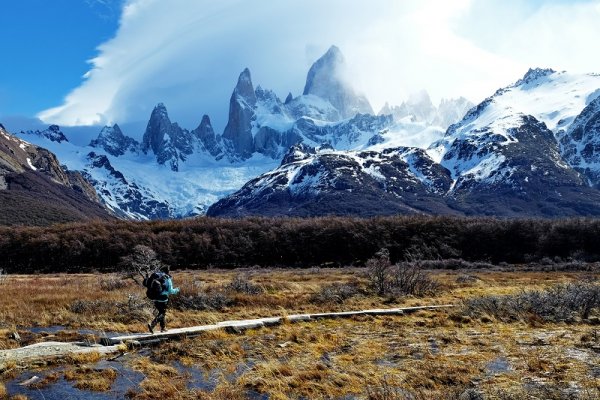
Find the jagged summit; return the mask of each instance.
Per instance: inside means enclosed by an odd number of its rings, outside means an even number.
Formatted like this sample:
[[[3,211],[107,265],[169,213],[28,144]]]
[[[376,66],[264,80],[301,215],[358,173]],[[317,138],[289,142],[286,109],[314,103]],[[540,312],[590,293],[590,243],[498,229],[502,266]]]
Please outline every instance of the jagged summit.
[[[339,48],[335,46],[331,46],[327,52],[312,65],[308,73],[303,95],[314,95],[330,102],[340,113],[343,118],[349,118],[359,113],[364,114],[374,114],[369,101],[362,95],[357,94],[348,82],[344,79],[345,69],[345,60]]]
[[[284,104],[288,104],[293,100],[293,96],[291,92],[289,92],[285,100]]]
[[[210,155],[218,159],[222,157],[222,149],[219,142],[218,138],[215,133],[210,120],[209,116],[205,114],[203,116],[199,126],[194,130],[190,133],[194,136],[202,143],[204,149],[210,153]]]
[[[254,115],[254,109],[257,100],[251,78],[250,70],[247,68],[242,71],[239,77],[230,99],[229,116],[227,125],[222,136],[225,139],[230,141],[232,147],[239,156],[244,159],[250,157],[253,149],[253,140],[251,122]]]
[[[68,140],[58,125],[50,125],[47,129],[43,130],[37,130],[33,131],[31,130],[23,132],[23,131],[19,132],[22,134],[33,135],[43,138],[45,138],[53,142],[60,143],[64,142],[68,142]]]
[[[517,81],[514,86],[519,86],[523,85],[528,84],[540,78],[548,76],[552,74],[556,73],[556,71],[550,68],[530,68],[525,74],[522,78]]]
[[[245,68],[240,75],[236,86],[233,95],[239,98],[243,99],[250,105],[254,106],[256,103],[256,97],[255,92],[252,81],[250,70],[247,68]]]
[[[159,153],[163,144],[164,135],[171,130],[171,122],[169,118],[167,108],[163,103],[159,103],[154,108],[152,112],[143,137],[142,146],[142,152],[147,153],[150,149],[155,154]]]
[[[470,108],[475,105],[463,97],[452,99],[442,99],[437,107],[432,102],[428,92],[423,90],[410,94],[408,99],[399,106],[391,106],[387,101],[377,115],[392,115],[395,121],[399,122],[408,119],[413,122],[420,123],[425,123],[429,125],[438,126],[445,129],[451,124],[460,120]]]
[[[102,148],[110,154],[114,156],[120,156],[128,152],[136,152],[139,145],[139,143],[133,139],[124,135],[118,124],[114,124],[113,126],[106,126],[102,129],[97,138],[90,142],[89,146],[97,148]]]
[[[339,73],[339,69],[344,66],[345,62],[343,55],[337,46],[331,46],[328,51],[315,62],[311,67],[308,73],[303,95],[314,94],[315,90],[320,90],[317,86],[319,83],[319,79],[328,78],[338,78],[332,75]],[[327,76],[321,77],[324,73]]]

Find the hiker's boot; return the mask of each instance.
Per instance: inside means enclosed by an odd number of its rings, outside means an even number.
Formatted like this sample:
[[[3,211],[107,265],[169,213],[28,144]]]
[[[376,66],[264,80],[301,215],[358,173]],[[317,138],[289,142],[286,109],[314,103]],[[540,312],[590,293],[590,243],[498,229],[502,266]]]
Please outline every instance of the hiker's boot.
[[[161,327],[161,332],[163,333],[167,331],[165,326],[163,324]]]
[[[150,324],[147,324],[148,329],[151,334],[153,334],[154,333],[153,328],[154,327]]]

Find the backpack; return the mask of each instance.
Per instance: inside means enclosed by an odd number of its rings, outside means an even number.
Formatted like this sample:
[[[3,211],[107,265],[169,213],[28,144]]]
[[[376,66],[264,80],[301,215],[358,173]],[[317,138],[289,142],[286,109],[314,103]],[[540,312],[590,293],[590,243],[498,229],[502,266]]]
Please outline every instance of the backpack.
[[[149,299],[154,300],[160,300],[163,292],[166,288],[167,275],[161,272],[154,272],[148,277],[144,280],[143,284],[147,289],[146,294]]]

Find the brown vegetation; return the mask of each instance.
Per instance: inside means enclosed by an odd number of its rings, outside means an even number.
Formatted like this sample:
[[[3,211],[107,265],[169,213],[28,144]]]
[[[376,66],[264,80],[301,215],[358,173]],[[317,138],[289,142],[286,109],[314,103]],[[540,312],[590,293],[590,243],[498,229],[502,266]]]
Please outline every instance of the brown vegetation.
[[[486,303],[490,297],[516,299],[524,293],[550,294],[581,298],[586,293],[593,293],[595,275],[570,272],[463,270],[420,271],[438,284],[435,295],[378,296],[372,285],[370,276],[364,268],[323,269],[315,268],[299,270],[270,269],[220,270],[174,272],[174,283],[182,288],[180,296],[175,296],[168,314],[168,327],[175,327],[214,323],[219,321],[301,313],[452,303],[466,305],[452,310],[423,311],[403,316],[373,317],[364,316],[351,319],[309,321],[232,334],[221,331],[208,332],[200,337],[163,343],[122,362],[145,375],[143,382],[129,391],[128,396],[135,399],[227,399],[246,398],[250,393],[268,394],[271,399],[304,398],[417,399],[592,399],[600,396],[600,330],[594,319],[600,315],[599,306],[590,307],[588,317],[562,320],[529,313],[518,318],[504,318],[474,305]],[[3,289],[8,296],[0,298],[0,319],[13,326],[25,326],[35,321],[42,325],[64,325],[68,328],[87,327],[112,331],[144,331],[144,324],[118,305],[126,305],[128,296],[143,295],[143,289],[130,280],[120,281],[115,276],[97,275],[9,276]],[[116,375],[93,366],[98,354],[71,359],[63,375],[85,390],[107,390]],[[199,379],[194,370],[206,378],[215,376],[208,388],[188,388],[190,380]],[[212,298],[221,298],[219,307],[189,306],[217,301]],[[39,337],[34,340],[61,340],[67,336]],[[111,281],[112,290],[101,289],[99,282]],[[98,306],[85,309],[86,304]]]
[[[304,219],[282,218],[251,218],[236,220],[205,218],[179,221],[74,223],[43,228],[8,227],[0,228],[0,252],[3,256],[3,268],[10,273],[116,270],[122,257],[129,255],[135,246],[144,245],[154,249],[161,261],[174,267],[198,269],[258,265],[262,267],[297,267],[362,265],[380,249],[388,249],[391,262],[426,260],[425,268],[482,268],[504,262],[509,263],[541,262],[551,266],[569,261],[570,269],[583,267],[582,262],[600,261],[600,221],[592,219],[538,220],[502,220],[490,218],[462,218],[404,216],[366,219],[335,217]]]

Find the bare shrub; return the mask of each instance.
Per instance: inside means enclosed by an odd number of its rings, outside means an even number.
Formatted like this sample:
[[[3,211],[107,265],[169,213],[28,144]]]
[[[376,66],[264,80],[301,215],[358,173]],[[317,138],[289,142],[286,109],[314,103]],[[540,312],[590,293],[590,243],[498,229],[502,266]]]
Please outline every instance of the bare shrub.
[[[341,304],[353,297],[358,295],[362,292],[356,283],[333,283],[321,287],[319,291],[311,296],[311,302],[316,303],[336,303]]]
[[[106,301],[100,300],[76,300],[70,305],[69,310],[74,313],[79,314],[94,314],[105,313],[109,310],[112,310],[114,306],[114,303]]]
[[[180,286],[181,291],[178,296],[173,297],[170,301],[171,306],[176,309],[183,310],[194,310],[199,311],[210,310],[219,311],[233,304],[233,300],[229,297],[222,287],[214,288],[205,288],[202,281],[198,280],[183,282]]]
[[[245,294],[252,295],[258,295],[264,291],[262,287],[251,282],[249,278],[248,274],[237,274],[230,283],[226,285],[224,289],[229,292]]]
[[[423,296],[433,294],[440,288],[438,282],[431,278],[429,273],[424,270],[419,262],[408,262],[394,265],[389,271],[389,291],[395,295],[406,295]]]
[[[372,258],[367,261],[367,274],[371,287],[378,296],[393,295],[393,296],[406,295],[422,296],[432,294],[439,288],[439,284],[425,271],[420,261],[411,261],[392,265],[389,258],[389,251],[386,249],[382,249]]]
[[[496,266],[488,262],[478,261],[474,262],[461,259],[451,258],[452,259],[429,260],[419,260],[422,266],[427,269],[441,269],[448,270],[471,269],[492,269]]]
[[[148,301],[138,295],[129,295],[126,300],[118,302],[113,302],[102,300],[77,300],[72,303],[69,308],[70,311],[77,314],[100,315],[112,315],[116,321],[145,321],[151,314],[151,308]]]
[[[381,249],[370,259],[366,263],[368,277],[371,285],[377,295],[382,296],[387,292],[388,286],[388,277],[389,271],[392,266],[389,255],[389,250],[385,249]]]
[[[137,283],[141,285],[143,280],[149,276],[152,272],[157,271],[160,267],[164,265],[159,259],[155,251],[150,247],[143,245],[137,245],[130,254],[121,258],[119,265],[124,278],[131,278]]]
[[[127,286],[127,282],[123,277],[112,274],[104,275],[99,278],[99,285],[100,289],[107,292],[116,290],[121,289]]]
[[[582,282],[555,285],[545,290],[537,290],[523,291],[514,295],[496,296],[487,296],[471,299],[465,302],[465,310],[468,315],[478,317],[485,315],[492,316],[503,321],[526,320],[532,316],[538,317],[545,321],[564,322],[574,322],[578,318],[587,319],[594,309],[600,308],[600,285],[596,283]]]
[[[116,303],[116,307],[118,311],[117,320],[124,321],[147,321],[152,313],[150,305],[146,298],[136,294],[129,294],[126,301]]]
[[[173,299],[171,303],[174,308],[181,310],[194,310],[198,311],[209,310],[220,311],[233,304],[233,300],[231,298],[221,291],[216,290],[207,292],[199,291],[193,294],[181,294]]]

